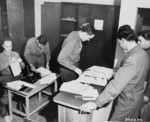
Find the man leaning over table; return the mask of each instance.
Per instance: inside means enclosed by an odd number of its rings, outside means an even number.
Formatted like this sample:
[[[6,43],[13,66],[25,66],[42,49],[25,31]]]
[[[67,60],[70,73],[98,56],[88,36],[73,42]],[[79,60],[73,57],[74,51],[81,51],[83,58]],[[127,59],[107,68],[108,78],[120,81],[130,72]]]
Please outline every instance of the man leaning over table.
[[[70,33],[64,41],[62,45],[62,48],[59,54],[57,59],[60,64],[61,64],[60,71],[61,78],[63,82],[67,82],[75,79],[80,75],[82,74],[82,70],[79,67],[80,54],[83,44],[82,46],[82,42],[89,41],[93,38],[94,38],[95,34],[95,30],[93,26],[89,23],[84,23],[81,27],[79,31],[74,31]]]
[[[24,69],[25,68],[25,64],[22,61],[22,60],[17,52],[12,51],[12,42],[10,38],[5,38],[3,41],[2,46],[4,49],[2,53],[0,55],[0,81],[2,84],[6,84],[5,83],[10,81],[14,78],[10,68],[10,64],[13,63],[18,62],[20,65],[21,69]],[[3,89],[0,90],[4,90],[4,93],[1,99],[0,100],[0,112],[1,116],[7,118],[5,119],[9,119],[7,115],[8,113],[6,107],[7,105],[8,107],[8,97],[7,90]]]
[[[40,67],[44,67],[49,70],[50,69],[49,64],[51,55],[50,50],[49,43],[46,36],[45,35],[41,35],[38,37],[33,37],[28,40],[26,44],[24,55],[25,58],[28,64],[31,71],[36,72],[36,69]]]
[[[88,102],[79,107],[81,113],[87,112],[91,112],[91,110],[102,107],[105,104],[110,102],[116,98],[118,97],[118,99],[113,114],[110,119],[110,121],[123,121],[137,119],[138,113],[142,104],[143,98],[144,87],[144,83],[149,66],[149,59],[147,54],[135,41],[136,37],[135,36],[134,30],[128,25],[124,25],[119,28],[118,33],[118,43],[119,43],[121,47],[126,53],[122,62],[124,62],[122,64],[116,73],[114,77],[107,85],[104,90],[94,102]]]

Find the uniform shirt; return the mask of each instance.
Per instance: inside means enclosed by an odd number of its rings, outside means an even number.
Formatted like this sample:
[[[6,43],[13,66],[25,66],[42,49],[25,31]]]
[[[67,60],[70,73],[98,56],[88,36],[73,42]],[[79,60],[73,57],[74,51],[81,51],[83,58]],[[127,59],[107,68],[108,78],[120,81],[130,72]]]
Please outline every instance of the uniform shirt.
[[[80,60],[80,54],[82,47],[81,39],[78,33],[78,31],[74,31],[72,32],[71,32],[65,40],[64,40],[61,51],[59,54],[58,59],[57,59],[60,64],[65,67],[69,69],[74,71],[77,68],[75,64],[76,63]]]
[[[3,51],[0,55],[0,75],[4,76],[11,75],[12,75],[11,70],[9,66],[9,61],[10,61],[12,57],[19,58],[20,58],[19,54],[17,52],[11,51],[10,56]],[[22,65],[23,67],[24,65],[25,64],[20,64],[23,69]]]
[[[116,98],[119,94],[119,98],[123,101],[129,99],[127,100],[137,101],[141,101],[143,100],[144,84],[144,83],[149,66],[149,59],[147,54],[141,47],[137,45],[137,46],[133,48],[128,52],[124,58],[122,67],[119,68],[115,75],[113,80],[110,81],[107,85],[104,90],[95,101],[98,106],[103,106],[104,104],[109,102]],[[123,104],[122,106],[124,106]]]
[[[27,43],[25,49],[24,55],[26,60],[29,64],[33,64],[31,62],[31,57],[36,57],[34,58],[39,57],[37,58],[42,57],[44,56],[42,55],[45,55],[46,61],[46,63],[49,63],[50,59],[50,52],[49,43],[48,43],[41,49],[40,50],[37,46],[37,42],[36,44],[37,37],[33,37],[31,38],[27,41]]]

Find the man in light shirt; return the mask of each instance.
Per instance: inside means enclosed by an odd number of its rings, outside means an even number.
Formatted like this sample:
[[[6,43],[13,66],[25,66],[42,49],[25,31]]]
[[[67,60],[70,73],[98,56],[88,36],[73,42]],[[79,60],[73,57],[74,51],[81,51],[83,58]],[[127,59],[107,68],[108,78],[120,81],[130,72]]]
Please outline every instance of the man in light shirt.
[[[95,36],[94,32],[95,30],[93,26],[89,23],[86,23],[82,25],[79,31],[75,31],[71,32],[68,36],[64,41],[62,45],[62,48],[59,54],[57,59],[60,64],[61,64],[60,73],[62,81],[65,82],[70,81],[76,79],[81,73],[82,75],[82,70],[79,68],[80,54],[82,47],[82,42],[89,41]]]
[[[19,53],[12,51],[12,42],[10,38],[5,38],[3,41],[2,46],[4,49],[2,53],[0,55],[0,80],[1,84],[4,84],[13,80],[14,80],[14,76],[13,76],[10,66],[11,63],[19,63],[19,64],[22,70],[23,69],[25,68],[25,64],[23,63],[21,57],[20,59]],[[8,114],[7,108],[6,108],[8,105],[8,97],[7,90],[3,89],[0,90],[4,90],[4,93],[1,99],[0,98],[0,102],[1,106],[0,104],[1,111],[0,112],[1,116],[6,118],[7,119],[12,118],[7,116]],[[18,76],[17,76],[18,78],[20,77]]]

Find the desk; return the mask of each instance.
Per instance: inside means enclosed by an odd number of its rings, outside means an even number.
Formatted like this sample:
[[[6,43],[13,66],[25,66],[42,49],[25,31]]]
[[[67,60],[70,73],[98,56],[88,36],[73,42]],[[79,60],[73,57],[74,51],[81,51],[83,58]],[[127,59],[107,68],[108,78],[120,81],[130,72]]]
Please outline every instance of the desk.
[[[40,84],[40,81],[35,82],[34,84],[36,88],[32,89],[29,93],[21,91],[18,91],[10,88],[6,86],[6,87],[8,90],[9,106],[9,110],[11,117],[13,113],[13,112],[21,115],[27,117],[25,118],[30,119],[31,114],[32,115],[39,110],[49,103],[49,100],[46,101],[36,108],[35,110],[31,111],[30,112],[30,107],[29,105],[30,99],[33,95],[38,94],[39,101],[41,101],[41,92],[47,95],[53,95],[49,92],[43,90],[45,89],[51,85],[52,84],[54,83],[55,87],[54,85],[55,88],[54,89],[55,93],[57,90],[57,79],[55,81],[54,79],[51,83],[51,84]],[[25,98],[25,113],[18,110],[14,108],[13,109],[12,102],[12,94],[15,94],[21,96]],[[57,75],[57,77],[58,79],[59,75]]]
[[[112,104],[112,102],[110,103],[105,107],[98,110],[93,110],[91,114],[78,114],[79,110],[78,109],[81,105],[87,102],[88,101],[84,101],[79,97],[78,97],[74,94],[65,92],[61,92],[59,93],[53,98],[54,102],[56,102],[58,105],[58,121],[61,122],[94,122],[107,121],[111,110]]]

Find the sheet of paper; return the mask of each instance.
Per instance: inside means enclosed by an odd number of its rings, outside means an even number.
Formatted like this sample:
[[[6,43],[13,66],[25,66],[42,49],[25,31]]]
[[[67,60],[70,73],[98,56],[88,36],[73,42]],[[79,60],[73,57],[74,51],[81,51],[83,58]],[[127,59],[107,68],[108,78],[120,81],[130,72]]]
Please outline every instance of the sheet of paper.
[[[98,96],[99,95],[97,89],[89,89],[85,90],[82,94],[82,99],[85,100],[95,100]]]
[[[78,80],[75,80],[65,83],[62,84],[59,90],[62,91],[70,93],[72,93],[76,94],[81,95],[83,100],[95,100],[98,96],[99,95],[97,89],[93,89],[95,88],[93,87],[92,86],[87,84],[83,84],[77,81]]]
[[[18,90],[22,88],[22,86],[26,86],[32,88],[36,88],[33,84],[27,83],[23,81],[19,80],[15,80],[17,81],[10,82],[6,84],[7,86],[13,89]]]
[[[53,81],[56,80],[57,77],[55,73],[50,73],[52,74],[48,74],[48,75],[44,77],[39,80],[40,84],[49,84]]]
[[[104,79],[97,77],[93,76],[95,77],[91,76],[87,76],[81,75],[77,80],[82,83],[92,84],[101,86],[105,86],[107,84],[107,80],[105,79]]]
[[[40,73],[42,77],[43,77],[51,73],[51,71],[43,67],[41,67],[35,70]]]
[[[21,71],[20,64],[17,62],[13,63],[11,63],[10,66],[12,72],[14,77],[20,75]]]
[[[83,84],[79,82],[78,82],[75,80],[68,82],[62,84],[59,90],[62,91],[63,91],[71,93],[80,94],[80,96],[82,92],[86,89],[88,85],[87,84]]]
[[[97,66],[93,66],[89,68],[83,72],[77,80],[80,82],[89,84],[93,84],[97,85],[104,86],[106,85],[108,80],[112,77],[114,73],[113,69],[108,68],[104,67]]]
[[[103,30],[103,28],[104,20],[100,20],[96,19],[94,21],[94,28],[97,30]]]

